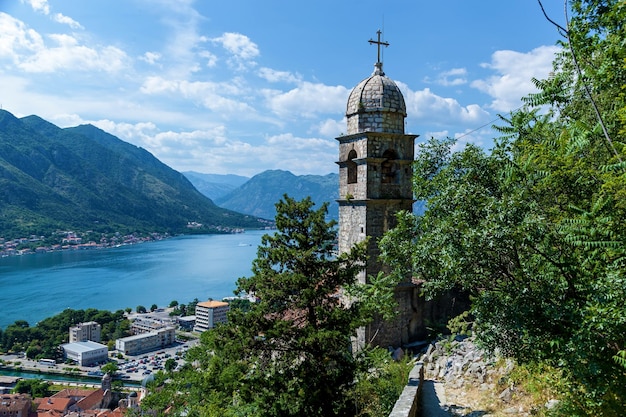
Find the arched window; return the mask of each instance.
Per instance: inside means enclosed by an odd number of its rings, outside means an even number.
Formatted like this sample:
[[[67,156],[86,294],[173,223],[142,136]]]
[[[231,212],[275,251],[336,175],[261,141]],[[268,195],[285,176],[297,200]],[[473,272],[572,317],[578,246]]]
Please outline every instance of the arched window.
[[[382,173],[381,182],[389,184],[393,183],[397,183],[399,181],[397,169],[398,169],[397,163],[395,161],[397,158],[397,153],[393,150],[386,150],[383,154],[384,160],[381,167]]]
[[[347,167],[347,183],[349,184],[358,182],[357,181],[357,165],[355,161],[353,160],[357,158],[357,154],[355,150],[354,149],[349,152],[348,156]]]

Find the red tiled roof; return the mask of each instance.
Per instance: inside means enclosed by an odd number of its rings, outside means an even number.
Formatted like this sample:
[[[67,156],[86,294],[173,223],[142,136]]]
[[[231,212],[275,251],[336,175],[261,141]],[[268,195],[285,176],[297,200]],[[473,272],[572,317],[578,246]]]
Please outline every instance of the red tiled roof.
[[[91,409],[95,406],[100,404],[103,398],[105,393],[102,389],[95,390],[97,391],[92,391],[89,395],[78,401],[76,405],[83,410],[87,410]]]
[[[35,402],[37,406],[37,411],[61,411],[66,412],[69,406],[76,402],[70,398],[61,398],[45,397],[40,399],[36,399]]]

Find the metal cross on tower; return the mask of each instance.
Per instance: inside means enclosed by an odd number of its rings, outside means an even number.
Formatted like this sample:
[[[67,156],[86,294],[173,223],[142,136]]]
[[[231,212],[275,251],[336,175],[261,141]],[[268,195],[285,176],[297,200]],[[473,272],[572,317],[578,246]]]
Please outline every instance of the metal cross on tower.
[[[371,44],[377,44],[377,63],[381,63],[380,54],[381,45],[388,46],[390,46],[388,42],[381,41],[381,36],[382,32],[379,30],[376,32],[378,36],[377,41],[370,39],[368,42]]]

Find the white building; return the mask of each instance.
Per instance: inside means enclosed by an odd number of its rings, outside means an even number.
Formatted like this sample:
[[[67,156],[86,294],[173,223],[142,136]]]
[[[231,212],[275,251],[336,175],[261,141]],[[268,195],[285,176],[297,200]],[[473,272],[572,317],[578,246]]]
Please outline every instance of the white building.
[[[229,305],[227,302],[215,301],[204,301],[206,302],[201,302],[196,305],[195,314],[196,319],[194,331],[201,332],[214,328],[217,323],[227,323],[227,313],[229,310]]]
[[[127,355],[135,355],[164,348],[174,343],[175,341],[175,327],[167,327],[165,328],[150,332],[127,337],[116,340],[116,350]]]
[[[104,362],[108,359],[108,350],[107,346],[91,341],[82,341],[78,342],[68,343],[60,346],[64,352],[64,358],[72,360],[76,362],[81,366],[89,366],[97,363]]]
[[[132,323],[130,329],[131,333],[135,335],[153,332],[167,327],[171,327],[173,324],[171,320],[163,321],[165,320],[149,317],[137,317]]]
[[[81,323],[69,329],[69,343],[88,341],[101,342],[101,325],[94,321],[90,321],[92,322]]]

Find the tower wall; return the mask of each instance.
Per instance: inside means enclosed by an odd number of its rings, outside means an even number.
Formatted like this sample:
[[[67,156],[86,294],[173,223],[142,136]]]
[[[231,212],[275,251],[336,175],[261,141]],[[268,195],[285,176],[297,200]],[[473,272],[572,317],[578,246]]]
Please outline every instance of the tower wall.
[[[353,89],[348,100],[346,115],[347,119],[348,135],[338,137],[339,145],[339,249],[341,253],[349,251],[353,245],[369,238],[367,250],[368,258],[365,269],[357,276],[360,283],[366,283],[370,276],[375,276],[386,268],[379,260],[380,251],[378,241],[385,233],[396,225],[396,215],[400,210],[412,211],[413,200],[412,183],[412,165],[414,158],[414,141],[417,136],[404,134],[404,120],[406,113],[404,98],[395,83],[384,75],[381,63],[377,63],[375,72]],[[370,325],[359,330],[357,347],[369,343],[381,346],[398,346],[415,340],[418,320],[417,298],[419,294],[417,286],[409,278],[393,290],[401,313],[394,322],[383,322],[377,319]]]

